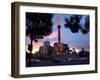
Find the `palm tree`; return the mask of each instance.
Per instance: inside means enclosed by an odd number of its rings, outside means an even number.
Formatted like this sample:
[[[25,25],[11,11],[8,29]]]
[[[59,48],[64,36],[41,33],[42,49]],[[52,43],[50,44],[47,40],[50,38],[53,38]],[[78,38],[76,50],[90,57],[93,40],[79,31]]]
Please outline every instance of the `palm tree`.
[[[81,24],[80,22],[83,16],[81,15],[73,15],[71,16],[69,17],[71,18],[65,18],[65,27],[70,29],[72,33],[76,33],[80,31],[84,34],[87,34],[89,31],[89,24],[90,26],[89,21],[89,16],[85,16],[85,20],[84,24]]]
[[[26,36],[29,36],[31,41],[30,45],[29,46],[30,55],[29,60],[29,66],[31,66],[31,62],[32,52],[32,45],[33,47],[32,43],[33,41],[38,42],[37,38],[38,39],[43,38],[43,37],[48,35],[51,34],[52,30],[52,23],[51,18],[52,20],[52,14],[42,13],[28,13],[27,11],[26,16]]]

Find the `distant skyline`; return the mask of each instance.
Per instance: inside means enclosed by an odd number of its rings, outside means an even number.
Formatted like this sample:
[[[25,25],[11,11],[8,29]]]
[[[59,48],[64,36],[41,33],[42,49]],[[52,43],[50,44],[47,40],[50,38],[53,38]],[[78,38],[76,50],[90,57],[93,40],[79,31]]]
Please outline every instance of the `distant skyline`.
[[[52,45],[56,42],[58,42],[58,33],[57,24],[58,26],[57,19],[59,18],[60,19],[61,31],[61,43],[63,43],[68,44],[70,48],[75,48],[77,52],[81,50],[83,47],[85,50],[89,50],[89,37],[90,37],[89,33],[88,33],[84,35],[80,32],[76,33],[72,33],[69,28],[65,28],[64,26],[65,22],[64,20],[66,16],[68,18],[72,15],[68,14],[53,14],[52,23],[53,21],[52,32],[49,36],[47,36],[42,39],[38,39],[38,42],[37,43],[33,41],[33,51],[32,52],[34,53],[39,50],[39,47],[42,46],[44,41],[50,41],[51,45],[54,46]],[[80,21],[81,26],[84,26],[85,18],[87,15],[82,15],[81,23]],[[30,45],[30,38],[26,36],[26,47],[29,43]]]

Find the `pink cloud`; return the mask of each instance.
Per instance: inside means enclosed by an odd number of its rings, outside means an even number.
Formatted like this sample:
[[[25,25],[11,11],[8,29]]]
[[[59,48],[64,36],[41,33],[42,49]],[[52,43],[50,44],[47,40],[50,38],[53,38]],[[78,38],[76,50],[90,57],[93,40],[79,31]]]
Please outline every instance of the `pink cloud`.
[[[48,36],[49,39],[56,38],[57,38],[58,34],[58,32],[53,32],[52,34]]]
[[[30,38],[26,36],[26,45],[30,44]]]

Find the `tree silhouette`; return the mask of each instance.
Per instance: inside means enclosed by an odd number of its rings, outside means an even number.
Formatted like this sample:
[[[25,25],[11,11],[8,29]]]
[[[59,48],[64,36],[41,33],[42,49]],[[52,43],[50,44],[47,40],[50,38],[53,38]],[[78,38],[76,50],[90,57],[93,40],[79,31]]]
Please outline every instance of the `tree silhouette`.
[[[52,30],[52,23],[51,18],[52,20],[52,14],[42,13],[31,13],[27,12],[26,15],[26,36],[29,36],[31,41],[30,45],[29,46],[30,55],[29,58],[29,66],[31,66],[31,62],[32,52],[32,45],[33,47],[32,43],[33,41],[38,42],[38,39],[43,38],[43,37],[48,35],[51,34]]]
[[[81,15],[73,15],[71,16],[69,17],[71,18],[65,18],[65,27],[70,29],[72,33],[76,33],[80,31],[84,34],[87,34],[89,31],[89,24],[90,26],[89,21],[89,16],[85,16],[85,20],[84,24],[81,24],[80,22],[83,16]]]

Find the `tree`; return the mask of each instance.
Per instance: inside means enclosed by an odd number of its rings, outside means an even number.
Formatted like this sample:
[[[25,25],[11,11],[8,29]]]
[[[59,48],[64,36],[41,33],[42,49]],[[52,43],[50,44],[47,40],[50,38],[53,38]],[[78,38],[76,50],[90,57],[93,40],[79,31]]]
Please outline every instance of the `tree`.
[[[26,36],[29,36],[31,41],[30,45],[28,46],[30,46],[29,49],[30,53],[29,62],[29,66],[31,66],[31,62],[32,52],[32,45],[33,47],[32,43],[33,41],[38,42],[37,38],[38,39],[43,38],[43,37],[48,35],[51,34],[52,30],[52,23],[51,18],[52,20],[52,14],[42,13],[31,13],[27,12],[26,15]]]
[[[90,26],[89,21],[89,16],[85,16],[85,20],[84,24],[80,24],[80,22],[83,16],[81,15],[73,15],[71,16],[69,17],[71,18],[65,18],[65,27],[70,29],[72,33],[76,33],[80,31],[84,34],[87,34],[89,31],[89,24]]]

